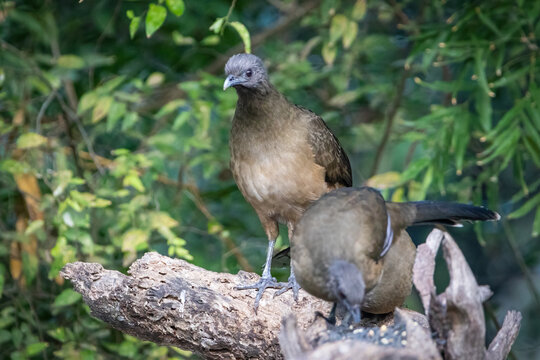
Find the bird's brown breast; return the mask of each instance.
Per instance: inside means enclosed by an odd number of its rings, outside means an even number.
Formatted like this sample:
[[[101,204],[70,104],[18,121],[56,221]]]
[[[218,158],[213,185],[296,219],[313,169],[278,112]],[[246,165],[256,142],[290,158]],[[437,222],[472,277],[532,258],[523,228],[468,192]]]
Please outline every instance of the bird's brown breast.
[[[307,130],[298,123],[282,121],[278,131],[274,128],[266,128],[262,126],[244,126],[239,130],[237,124],[233,124],[230,141],[231,159],[231,170],[238,186],[245,198],[255,209],[257,213],[283,223],[296,223],[306,207],[329,190],[325,180],[325,169],[313,162],[313,154],[306,142]]]

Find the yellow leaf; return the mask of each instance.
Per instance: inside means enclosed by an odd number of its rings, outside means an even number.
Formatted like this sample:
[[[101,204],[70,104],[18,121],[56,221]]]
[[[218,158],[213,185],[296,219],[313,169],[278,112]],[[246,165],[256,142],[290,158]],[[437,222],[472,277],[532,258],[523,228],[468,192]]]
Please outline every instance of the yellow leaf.
[[[324,60],[328,65],[332,65],[336,57],[337,53],[337,47],[333,44],[329,43],[325,43],[323,46],[322,51],[322,55]]]
[[[392,171],[384,173],[375,175],[366,181],[366,185],[372,187],[379,189],[385,189],[392,188],[396,186],[400,183],[400,179],[401,177],[399,172]]]
[[[347,17],[341,14],[336,14],[332,19],[330,27],[330,43],[334,43],[341,38],[344,34],[347,28],[348,21]]]
[[[38,147],[47,143],[47,138],[41,135],[36,133],[28,132],[29,133],[25,133],[18,138],[16,144],[17,144],[17,148],[22,149],[26,149]]]
[[[356,38],[358,31],[358,26],[356,22],[352,21],[348,21],[347,26],[342,38],[342,42],[344,49],[348,49]]]
[[[172,228],[173,227],[178,226],[179,223],[165,212],[158,211],[154,211],[149,213],[149,218],[150,226],[154,229],[156,229],[160,227],[160,226],[164,226],[168,228]]]
[[[64,68],[71,69],[79,69],[84,68],[85,64],[84,60],[80,57],[75,55],[61,55],[57,60],[57,65]]]
[[[147,79],[145,84],[151,87],[155,87],[163,83],[165,78],[164,74],[159,72],[155,72],[151,74],[150,74]]]
[[[92,123],[96,123],[105,117],[108,113],[113,101],[113,98],[109,96],[107,96],[99,98],[93,110],[92,115]]]
[[[150,234],[146,231],[141,229],[132,229],[123,234],[122,241],[122,251],[126,252],[130,252],[145,248],[144,244],[146,244]]]
[[[357,1],[353,7],[352,16],[355,20],[360,20],[365,16],[366,10],[366,0],[357,0]]]
[[[244,44],[245,52],[249,54],[250,52],[251,54],[251,41],[249,32],[244,24],[234,21],[235,22],[230,22],[229,25],[233,27],[237,32],[240,36]]]

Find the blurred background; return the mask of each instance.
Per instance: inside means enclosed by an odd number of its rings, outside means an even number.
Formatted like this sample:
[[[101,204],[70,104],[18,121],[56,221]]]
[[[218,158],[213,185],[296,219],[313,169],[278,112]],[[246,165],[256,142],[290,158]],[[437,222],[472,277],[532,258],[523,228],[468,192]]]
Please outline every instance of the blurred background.
[[[223,93],[223,67],[229,55],[249,50],[265,60],[272,82],[292,101],[320,113],[338,137],[351,159],[355,185],[369,184],[380,189],[387,200],[448,200],[487,206],[503,215],[503,221],[451,229],[480,283],[489,285],[495,294],[485,305],[488,343],[508,309],[518,309],[525,317],[511,357],[521,359],[540,358],[540,243],[540,104],[539,74],[540,1],[529,0],[505,1],[417,1],[245,0],[65,1],[0,1],[0,358],[162,359],[191,357],[187,352],[143,342],[123,334],[92,318],[78,294],[57,275],[65,263],[75,261],[97,262],[122,272],[146,251],[157,251],[218,272],[260,271],[268,243],[255,213],[239,193],[229,170],[228,134],[237,98],[233,89]],[[441,258],[436,283],[442,291],[449,279]],[[416,243],[422,243],[431,228],[413,228],[410,232]],[[422,311],[415,293],[407,300],[407,306]],[[284,228],[277,246],[288,245]],[[289,269],[276,270],[275,274],[286,280]]]

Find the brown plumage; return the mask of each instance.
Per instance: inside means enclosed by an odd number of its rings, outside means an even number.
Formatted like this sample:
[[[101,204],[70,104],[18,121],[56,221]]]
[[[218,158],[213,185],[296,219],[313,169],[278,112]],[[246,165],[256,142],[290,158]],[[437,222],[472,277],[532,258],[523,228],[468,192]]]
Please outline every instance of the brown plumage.
[[[325,193],[333,189],[353,185],[349,161],[339,142],[319,116],[308,110],[290,103],[269,81],[266,70],[262,62],[258,57],[248,54],[239,54],[230,58],[225,67],[227,77],[224,84],[224,90],[233,85],[239,95],[230,135],[231,169],[237,185],[247,201],[253,206],[266,233],[269,243],[267,258],[261,281],[253,285],[241,287],[241,289],[258,289],[255,305],[255,310],[266,287],[282,287],[282,291],[292,287],[296,299],[298,288],[294,275],[294,267],[291,267],[291,276],[286,286],[276,283],[270,274],[270,264],[274,244],[278,234],[278,223],[285,224],[288,228],[290,240],[295,225],[307,207]]]
[[[470,205],[450,203],[432,202],[386,203],[377,190],[367,187],[360,188],[342,188],[331,192],[323,196],[310,207],[296,226],[291,254],[298,282],[307,291],[317,297],[340,304],[346,307],[355,321],[359,321],[360,311],[378,314],[393,311],[395,307],[401,305],[410,292],[412,285],[412,269],[415,257],[416,249],[405,229],[414,224],[436,224],[458,225],[463,220],[497,220],[501,217],[496,213],[487,209]]]

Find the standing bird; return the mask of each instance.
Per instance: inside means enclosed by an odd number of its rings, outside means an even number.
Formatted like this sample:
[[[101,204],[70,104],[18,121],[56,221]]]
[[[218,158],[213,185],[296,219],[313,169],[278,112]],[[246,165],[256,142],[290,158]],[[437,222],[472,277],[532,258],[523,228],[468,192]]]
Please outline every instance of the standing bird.
[[[473,221],[500,220],[499,214],[485,208],[462,204],[426,201],[399,203],[386,202],[377,190],[367,187],[343,188],[331,192],[323,196],[311,206],[297,224],[291,254],[298,282],[307,291],[316,297],[342,305],[347,309],[354,322],[359,322],[361,310],[370,313],[379,314],[391,312],[396,306],[400,306],[411,291],[412,283],[412,270],[415,258],[416,248],[405,230],[408,226],[422,224],[437,224],[460,226],[460,221],[465,220]]]
[[[260,58],[250,54],[238,54],[231,57],[225,66],[226,78],[223,88],[235,87],[238,97],[229,140],[231,158],[230,165],[235,180],[244,197],[254,208],[266,233],[269,242],[266,261],[261,279],[256,284],[238,287],[240,289],[258,289],[255,305],[255,311],[266,287],[282,288],[277,295],[292,287],[296,300],[299,288],[295,278],[294,266],[291,266],[291,272],[288,283],[284,285],[277,283],[270,273],[272,256],[275,241],[279,234],[278,223],[285,224],[288,228],[289,239],[292,239],[293,229],[306,208],[323,194],[334,189],[346,186],[352,186],[352,175],[349,161],[338,140],[319,116],[306,109],[291,103],[270,83],[267,72]]]

